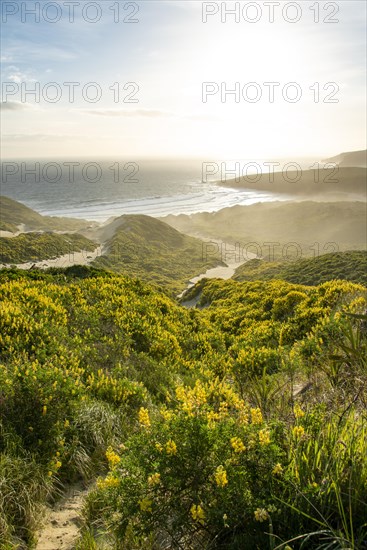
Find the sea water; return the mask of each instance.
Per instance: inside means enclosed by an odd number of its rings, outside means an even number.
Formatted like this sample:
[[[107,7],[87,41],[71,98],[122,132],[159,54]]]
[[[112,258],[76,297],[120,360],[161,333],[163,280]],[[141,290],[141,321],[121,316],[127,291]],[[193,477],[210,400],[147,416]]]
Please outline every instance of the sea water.
[[[171,214],[190,214],[200,212],[212,212],[235,205],[246,205],[277,200],[286,200],[292,197],[252,189],[230,187],[223,185],[220,180],[221,176],[219,169],[222,161],[217,161],[218,173],[213,173],[213,166],[207,173],[202,161],[196,160],[106,159],[101,160],[81,159],[60,159],[53,161],[46,159],[7,160],[2,163],[2,174],[1,193],[30,207],[44,215],[73,217],[103,222],[110,218],[124,214],[144,214],[155,217],[161,217]],[[235,161],[228,161],[229,179],[233,179],[229,170],[235,166]],[[307,168],[308,164],[304,162],[303,166]],[[243,167],[245,161],[240,161]]]

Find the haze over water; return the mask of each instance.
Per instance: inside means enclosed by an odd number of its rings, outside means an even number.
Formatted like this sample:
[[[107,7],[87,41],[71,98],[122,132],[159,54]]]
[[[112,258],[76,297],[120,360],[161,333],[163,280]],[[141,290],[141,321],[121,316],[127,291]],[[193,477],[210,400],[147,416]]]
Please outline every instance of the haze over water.
[[[89,159],[72,160],[66,159],[56,161],[60,171],[52,166],[55,161],[49,160],[27,159],[22,170],[20,161],[13,161],[18,168],[17,174],[4,176],[0,193],[21,202],[45,215],[75,217],[102,222],[114,216],[125,214],[144,214],[157,217],[172,214],[204,212],[214,212],[226,207],[278,200],[288,200],[290,196],[248,189],[238,189],[221,186],[221,163],[225,162],[225,168],[228,172],[227,180],[235,177],[230,171],[236,169],[235,162],[242,169],[247,163],[255,162],[262,166],[263,160],[206,160],[218,167],[217,173],[211,173],[216,169],[211,166],[206,175],[200,160],[150,160],[145,159],[134,162],[128,159],[119,160],[111,159],[98,161],[99,173],[93,166],[97,161]],[[297,163],[304,169],[310,168],[315,160],[303,159]],[[34,175],[35,163],[39,163],[39,178]],[[73,174],[67,163],[78,163]],[[253,174],[254,170],[249,166],[248,174]],[[288,161],[278,161],[282,167]],[[90,162],[90,168],[86,171],[82,171]],[[45,173],[44,168],[48,163],[49,167]]]

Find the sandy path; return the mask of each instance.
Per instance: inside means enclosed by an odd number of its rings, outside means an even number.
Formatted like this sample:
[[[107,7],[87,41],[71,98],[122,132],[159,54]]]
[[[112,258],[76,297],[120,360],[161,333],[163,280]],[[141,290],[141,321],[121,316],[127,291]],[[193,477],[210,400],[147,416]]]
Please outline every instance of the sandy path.
[[[25,224],[21,224],[16,227],[18,227],[18,231],[14,233],[8,231],[2,230],[0,230],[0,237],[9,238],[13,238],[21,234],[26,232],[25,229]]]
[[[37,535],[38,539],[36,550],[73,550],[75,546],[75,542],[79,537],[79,527],[81,523],[80,513],[82,508],[84,499],[89,491],[80,485],[76,485],[69,488],[64,496],[53,509],[48,509],[43,523],[44,527],[40,529]]]
[[[220,254],[222,260],[227,266],[219,266],[209,269],[205,272],[195,277],[190,280],[187,287],[177,298],[182,298],[187,290],[191,288],[198,282],[204,278],[220,278],[226,280],[231,278],[234,274],[237,268],[251,259],[256,258],[256,254],[247,252],[247,258],[245,258],[239,249],[234,246],[219,240],[200,237],[198,237],[208,244],[208,255],[213,254]],[[181,304],[187,307],[192,307],[197,303],[198,299],[195,299],[189,302],[184,302]]]
[[[29,262],[21,264],[0,264],[0,269],[3,268],[10,267],[10,265],[14,265],[20,269],[28,270],[32,268],[39,268],[46,269],[50,267],[64,268],[76,265],[87,265],[103,254],[103,247],[99,246],[93,252],[84,250],[80,252],[71,252],[57,258],[44,260],[37,262]]]

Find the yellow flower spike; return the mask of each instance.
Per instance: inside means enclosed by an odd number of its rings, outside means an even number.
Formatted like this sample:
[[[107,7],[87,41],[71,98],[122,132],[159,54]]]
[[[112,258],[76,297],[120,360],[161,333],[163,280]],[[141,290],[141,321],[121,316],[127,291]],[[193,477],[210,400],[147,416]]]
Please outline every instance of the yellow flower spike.
[[[167,409],[162,407],[160,410],[160,412],[162,416],[165,421],[169,421],[172,417],[173,416],[173,412],[171,410],[167,410]]]
[[[265,429],[261,429],[259,433],[259,441],[260,445],[264,446],[270,444],[270,431]]]
[[[196,521],[202,525],[206,524],[205,523],[205,514],[204,510],[201,505],[197,505],[193,504],[191,507],[190,512],[193,520]]]
[[[245,410],[243,406],[240,406],[238,409],[238,415],[237,419],[239,424],[242,425],[247,425],[249,420],[248,412]]]
[[[263,418],[261,410],[258,408],[251,408],[250,411],[252,424],[256,424],[254,425],[260,424],[263,422]]]
[[[232,438],[231,439],[231,446],[236,453],[240,453],[245,451],[246,449],[242,441],[239,437],[234,437]]]
[[[121,459],[113,450],[111,446],[106,450],[106,457],[111,468],[115,467],[121,460]]]
[[[159,443],[156,443],[155,446],[156,449],[160,452],[164,451],[163,450],[163,446]]]
[[[166,444],[165,448],[168,455],[173,455],[177,454],[177,447],[174,441],[173,440],[169,440]]]
[[[42,411],[42,415],[45,416],[47,412],[47,407],[48,406],[44,405]]]
[[[225,469],[224,469],[222,465],[218,466],[214,475],[216,483],[218,487],[224,487],[228,484],[227,473]]]
[[[294,414],[297,419],[300,418],[302,418],[305,414],[305,413],[301,408],[299,404],[297,403],[294,408]]]
[[[257,508],[254,513],[255,519],[256,521],[263,522],[269,519],[269,515],[266,509],[262,508]]]
[[[119,479],[115,477],[110,473],[105,477],[107,478],[98,478],[97,483],[97,488],[100,489],[105,489],[114,488],[118,487],[120,483]]]
[[[156,485],[160,483],[160,477],[161,479],[160,473],[155,473],[148,477],[148,483],[151,487],[152,486]]]
[[[139,418],[139,421],[142,426],[147,427],[147,428],[151,426],[151,424],[148,410],[146,408],[142,407],[141,407],[138,414]]]
[[[293,429],[293,434],[296,439],[299,439],[304,435],[305,431],[303,427],[301,426],[295,426]]]

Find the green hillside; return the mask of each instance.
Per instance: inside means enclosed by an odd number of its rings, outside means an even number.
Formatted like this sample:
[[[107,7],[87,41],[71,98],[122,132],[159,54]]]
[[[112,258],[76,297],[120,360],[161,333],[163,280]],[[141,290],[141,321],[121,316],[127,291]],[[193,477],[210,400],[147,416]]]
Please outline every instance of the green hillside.
[[[191,278],[221,263],[218,255],[207,259],[203,258],[203,241],[183,234],[164,223],[154,218],[142,215],[126,215],[116,219],[109,226],[103,226],[103,234],[112,233],[112,237],[105,242],[106,252],[92,263],[97,267],[106,268],[124,274],[139,277],[147,281],[153,282],[168,289],[175,295],[184,289]]]
[[[0,270],[0,548],[35,548],[34,537],[43,503],[57,496],[61,487],[79,479],[92,483],[84,509],[84,522],[76,549],[199,548],[263,549],[279,545],[315,549],[326,543],[336,548],[364,548],[366,539],[367,485],[366,377],[365,288],[345,281],[328,282],[314,288],[281,281],[201,281],[194,289],[202,309],[187,310],[142,281],[86,267],[75,267],[64,270],[34,271]],[[125,220],[132,232],[141,217]]]
[[[342,279],[367,286],[367,251],[352,251],[348,252],[344,252],[321,255],[312,259],[306,258],[291,262],[284,261],[272,262],[266,261],[259,259],[254,259],[242,265],[237,269],[233,278],[238,281],[249,281],[279,279],[298,284],[311,285],[317,285],[331,280]]]
[[[54,230],[71,231],[78,230],[89,227],[91,222],[78,219],[51,217],[43,216],[30,208],[16,201],[4,196],[0,196],[0,230],[16,232],[19,225],[24,225],[26,231]]]
[[[86,251],[93,251],[98,247],[96,243],[79,234],[69,234],[43,233],[31,232],[18,235],[11,238],[4,238],[0,237],[0,264],[16,264],[28,262],[35,262],[54,258],[75,252]]]
[[[201,240],[183,234],[163,222],[151,217],[141,215],[121,216],[104,225],[71,219],[45,217],[17,202],[1,196],[0,203],[3,230],[17,231],[21,223],[29,233],[23,233],[14,237],[0,237],[0,263],[11,264],[42,261],[82,250],[93,251],[97,246],[96,241],[101,244],[103,252],[93,263],[96,267],[141,278],[164,288],[173,296],[185,289],[190,279],[204,272],[208,269],[222,264],[220,254],[212,254],[210,258],[204,258],[204,245]],[[67,231],[79,229],[83,234],[75,233],[51,233],[57,230]]]
[[[249,259],[247,251],[256,253],[260,256],[269,257],[269,243],[273,243],[274,258],[270,255],[270,259],[282,258],[284,245],[284,255],[296,255],[302,252],[302,256],[311,256],[324,253],[357,249],[362,250],[366,248],[366,237],[365,230],[367,221],[366,202],[325,202],[303,201],[301,202],[281,202],[259,203],[247,206],[235,206],[212,213],[202,213],[189,215],[167,216],[164,220],[179,231],[223,240],[239,247],[244,260]],[[291,243],[299,247],[298,251],[291,247],[286,247]]]
[[[277,193],[289,193],[292,195],[302,195],[310,197],[314,196],[348,194],[354,193],[359,194],[362,198],[366,196],[367,172],[366,167],[350,167],[324,168],[322,164],[313,170],[304,170],[300,173],[290,171],[285,174],[282,172],[274,172],[274,174],[263,173],[254,183],[254,176],[245,177],[241,177],[239,182],[233,179],[219,182],[221,185],[238,188],[244,188],[262,190]]]

